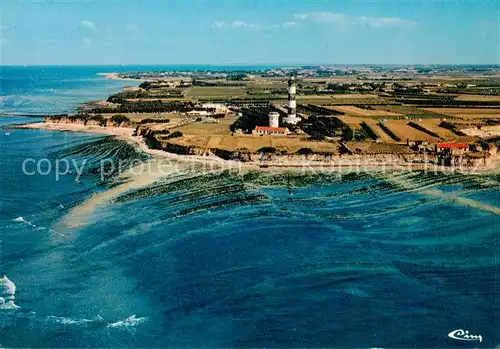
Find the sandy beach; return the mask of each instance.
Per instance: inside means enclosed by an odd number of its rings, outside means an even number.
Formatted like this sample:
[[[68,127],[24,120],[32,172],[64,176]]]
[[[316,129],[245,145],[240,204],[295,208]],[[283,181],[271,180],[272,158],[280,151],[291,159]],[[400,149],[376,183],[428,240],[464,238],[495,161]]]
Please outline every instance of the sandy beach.
[[[221,165],[222,164],[233,163],[235,168],[243,165],[249,167],[257,167],[253,164],[247,164],[235,161],[228,161],[215,156],[202,156],[180,155],[155,149],[151,149],[147,146],[142,137],[133,135],[135,128],[113,127],[88,126],[80,124],[68,124],[48,123],[41,122],[18,126],[19,128],[52,130],[57,131],[83,132],[101,134],[114,136],[130,144],[135,146],[143,152],[156,157],[170,158],[176,160],[190,162],[213,162]]]
[[[120,77],[120,73],[116,73],[111,72],[107,73],[99,73],[96,75],[105,77],[108,79],[114,80],[133,81],[138,82],[136,81],[142,82],[140,81],[145,81],[147,80],[140,79],[126,78]]]

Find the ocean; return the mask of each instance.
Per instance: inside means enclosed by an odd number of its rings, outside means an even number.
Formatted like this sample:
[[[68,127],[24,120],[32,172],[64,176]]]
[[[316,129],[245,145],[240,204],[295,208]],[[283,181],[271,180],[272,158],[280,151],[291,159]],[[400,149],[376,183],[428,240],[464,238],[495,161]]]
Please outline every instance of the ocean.
[[[221,168],[164,159],[164,170],[133,176],[134,164],[151,164],[155,160],[128,144],[112,137],[92,134],[13,128],[14,124],[33,122],[39,119],[15,116],[69,112],[86,99],[101,99],[135,82],[107,80],[97,73],[152,69],[145,67],[2,67],[0,134],[0,347],[403,347],[408,348],[497,347],[500,343],[499,254],[500,178],[497,174],[469,175],[449,172],[435,173],[394,171],[307,173],[288,171],[256,172]],[[460,329],[481,336],[481,341],[466,342],[450,338],[449,333]],[[63,158],[69,162],[68,171],[54,171]],[[100,170],[101,161],[116,169],[119,163],[124,171]]]

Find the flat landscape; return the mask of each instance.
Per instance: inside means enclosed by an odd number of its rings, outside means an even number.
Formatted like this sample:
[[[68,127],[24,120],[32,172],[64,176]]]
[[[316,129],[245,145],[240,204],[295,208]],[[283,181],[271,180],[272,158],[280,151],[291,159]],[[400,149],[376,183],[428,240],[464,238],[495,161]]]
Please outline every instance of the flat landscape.
[[[388,128],[399,138],[404,142],[408,139],[410,140],[425,141],[433,143],[439,142],[440,140],[439,138],[433,137],[421,131],[414,128],[409,125],[407,120],[388,120],[383,123]]]
[[[258,153],[261,148],[268,147],[276,148],[289,154],[293,154],[303,148],[307,148],[317,153],[326,153],[339,154],[339,145],[335,142],[311,142],[308,138],[303,136],[275,137],[271,137],[247,135],[237,135],[233,136],[227,135],[188,135],[181,138],[173,140],[173,143],[185,146],[195,146],[204,149],[220,149],[230,151],[247,150],[253,153]]]
[[[455,99],[455,100],[462,101],[489,101],[500,102],[500,96],[498,95],[488,95],[468,94],[459,94]]]
[[[224,98],[233,98],[242,97],[246,96],[246,91],[245,87],[200,87],[194,86],[187,89],[185,93],[187,97],[202,98],[206,97],[209,98],[217,97]]]
[[[500,84],[499,78],[484,78],[472,73],[441,75],[437,78],[431,74],[416,76],[387,68],[387,74],[358,72],[352,76],[312,76],[324,72],[319,68],[310,70],[272,71],[269,77],[266,72],[236,72],[229,74],[221,72],[185,72],[170,76],[161,75],[156,78],[154,72],[146,73],[148,83],[143,83],[95,104],[95,110],[89,114],[107,120],[126,120],[141,127],[142,132],[150,131],[161,143],[201,149],[203,154],[219,150],[236,152],[241,150],[256,153],[264,149],[271,150],[276,154],[317,153],[339,154],[356,152],[369,154],[418,153],[421,149],[406,143],[424,142],[427,152],[440,142],[461,142],[470,144],[494,141],[500,127],[500,96],[493,93]],[[297,114],[302,120],[296,125],[283,125],[287,112],[289,75],[295,75]],[[253,132],[257,126],[269,126],[270,111],[278,112],[280,126],[288,127],[289,135],[257,135]]]
[[[402,114],[384,110],[371,108],[372,109],[367,109],[354,106],[336,106],[334,107],[328,107],[330,108],[344,113],[347,115],[357,116],[374,117],[393,117],[402,116]]]
[[[491,109],[489,108],[424,108],[424,110],[434,113],[437,113],[443,115],[461,118],[471,119],[486,118],[500,118],[500,108]]]

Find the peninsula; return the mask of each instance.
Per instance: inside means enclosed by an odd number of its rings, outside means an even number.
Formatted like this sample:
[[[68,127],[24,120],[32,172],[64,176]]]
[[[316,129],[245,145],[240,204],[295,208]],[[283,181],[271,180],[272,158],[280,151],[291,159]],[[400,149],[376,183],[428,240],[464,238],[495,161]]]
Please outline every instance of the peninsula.
[[[85,129],[119,129],[136,137],[141,137],[150,149],[183,155],[209,156],[249,163],[260,167],[319,166],[350,164],[356,162],[374,166],[385,164],[420,166],[425,165],[497,168],[497,148],[500,144],[500,67],[494,66],[314,66],[244,71],[162,71],[119,73],[108,73],[108,78],[135,80],[139,85],[110,96],[106,101],[94,101],[82,105],[74,115],[59,115],[47,116],[42,127],[63,128],[73,123]]]

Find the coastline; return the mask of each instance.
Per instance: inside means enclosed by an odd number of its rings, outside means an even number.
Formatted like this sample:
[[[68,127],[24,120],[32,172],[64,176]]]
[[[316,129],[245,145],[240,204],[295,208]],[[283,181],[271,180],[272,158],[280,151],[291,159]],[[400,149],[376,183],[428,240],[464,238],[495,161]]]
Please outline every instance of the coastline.
[[[141,82],[144,81],[148,81],[143,79],[127,78],[119,77],[120,73],[112,72],[109,72],[105,73],[97,73],[98,76],[102,76],[110,80],[116,80],[129,81],[133,81],[137,82],[137,81]]]
[[[333,162],[311,161],[290,161],[286,160],[274,161],[255,161],[243,162],[235,160],[226,160],[214,155],[182,155],[156,149],[149,148],[142,136],[133,136],[135,128],[121,127],[106,127],[77,124],[67,124],[44,122],[40,122],[16,126],[19,128],[30,129],[40,129],[56,131],[83,132],[107,135],[113,136],[134,146],[148,155],[158,158],[166,158],[191,163],[202,163],[220,166],[229,169],[242,169],[267,171],[272,170],[304,170],[331,172],[349,169],[362,172],[371,171],[383,171],[388,170],[442,172],[456,172],[472,174],[486,174],[497,173],[498,157],[493,167],[470,168],[464,167],[448,167],[431,164],[414,163],[406,161],[396,156],[392,157],[390,161],[374,162],[372,156],[345,156]]]
[[[136,147],[146,154],[157,157],[169,158],[173,160],[192,162],[211,162],[221,164],[233,163],[236,164],[242,164],[249,167],[253,167],[251,165],[235,161],[228,161],[215,156],[202,156],[182,155],[171,153],[161,150],[153,149],[149,148],[141,136],[135,136],[133,135],[135,128],[117,127],[109,127],[91,126],[79,124],[63,124],[43,122],[36,123],[26,124],[17,126],[17,128],[26,129],[41,129],[55,131],[84,132],[113,136]]]

